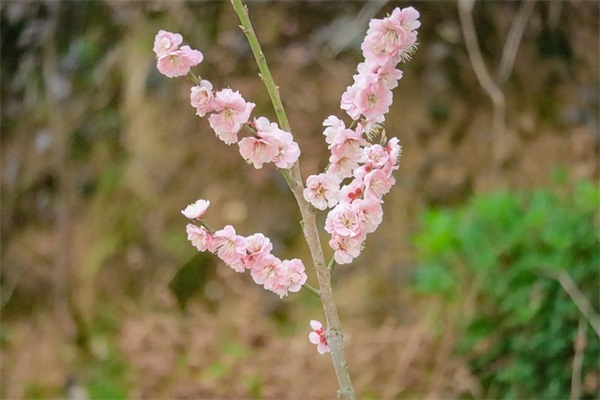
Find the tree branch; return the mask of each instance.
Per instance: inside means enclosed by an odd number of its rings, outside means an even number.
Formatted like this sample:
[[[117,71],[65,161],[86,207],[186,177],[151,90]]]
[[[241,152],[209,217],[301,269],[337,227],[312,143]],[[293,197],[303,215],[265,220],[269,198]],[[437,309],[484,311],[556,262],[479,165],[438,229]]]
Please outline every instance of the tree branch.
[[[327,339],[331,354],[333,364],[339,385],[338,398],[351,400],[356,399],[343,349],[343,336],[338,311],[334,299],[331,283],[330,272],[326,267],[315,216],[315,211],[303,197],[304,184],[300,172],[298,160],[290,169],[281,171],[297,202],[302,216],[302,226],[305,238],[310,250],[312,258],[316,271],[319,284],[319,292],[328,326]],[[266,87],[272,102],[281,128],[286,131],[292,132],[283,106],[280,97],[278,89],[274,82],[263,53],[248,16],[247,8],[242,4],[241,0],[230,0],[241,22],[241,27],[247,38],[259,68],[261,77]]]

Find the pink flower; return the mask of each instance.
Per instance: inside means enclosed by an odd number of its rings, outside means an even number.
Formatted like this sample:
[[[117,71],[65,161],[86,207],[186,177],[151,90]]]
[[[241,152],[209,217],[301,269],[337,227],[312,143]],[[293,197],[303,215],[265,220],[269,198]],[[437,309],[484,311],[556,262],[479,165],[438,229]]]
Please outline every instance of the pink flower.
[[[273,161],[279,153],[278,147],[270,141],[259,137],[246,137],[238,142],[240,154],[248,163],[252,163],[256,169],[261,169],[264,163],[268,163]]]
[[[338,203],[340,194],[339,190],[339,186],[336,180],[331,176],[324,173],[317,175],[312,175],[307,178],[306,185],[303,194],[304,198],[316,208],[322,210],[333,207]]]
[[[326,173],[331,176],[339,182],[343,181],[344,179],[352,176],[353,172],[359,165],[359,158],[354,155],[355,154],[349,156],[344,154],[339,148],[332,148],[332,154],[329,159],[330,164],[327,169]]]
[[[214,96],[212,91],[213,87],[211,83],[206,80],[202,80],[199,85],[191,88],[190,98],[190,102],[192,106],[197,110],[196,114],[201,117],[204,117],[205,114],[213,111],[214,109],[213,102]]]
[[[323,133],[326,137],[326,141],[328,144],[332,144],[336,141],[335,139],[340,133],[346,129],[344,122],[337,117],[332,115],[327,117],[322,125],[327,127]]]
[[[181,211],[183,215],[190,219],[195,220],[201,220],[204,216],[210,204],[209,200],[200,199],[193,203],[188,205],[185,209]]]
[[[266,256],[270,255],[272,248],[272,244],[268,238],[261,233],[256,233],[246,238],[246,254],[242,260],[247,269],[251,269],[264,263]]]
[[[375,169],[365,175],[364,179],[365,191],[364,197],[380,201],[385,194],[389,192],[395,181],[394,177],[380,169]]]
[[[388,164],[391,164],[391,166],[395,167],[402,152],[402,148],[400,144],[399,143],[399,139],[394,137],[388,141],[387,147],[386,145],[386,150],[389,154],[389,160]]]
[[[154,45],[153,50],[158,58],[166,54],[177,50],[179,46],[183,40],[181,35],[177,33],[173,33],[162,30],[161,29],[155,37]]]
[[[287,294],[287,291],[294,292],[298,292],[307,281],[307,276],[305,272],[305,267],[300,259],[293,259],[291,260],[284,260],[281,265],[281,267],[285,273],[281,282],[280,281],[281,286],[285,288],[285,294]],[[280,298],[284,296],[280,294]]]
[[[271,290],[277,287],[277,280],[281,264],[281,260],[271,254],[268,254],[263,257],[262,262],[254,265],[250,270],[251,275],[255,283],[264,285],[266,290]]]
[[[212,114],[209,118],[209,122],[211,127],[216,133],[218,137],[228,145],[238,141],[237,134],[244,124],[248,122],[251,113],[256,104],[250,102],[246,102],[238,91],[234,91],[228,88],[217,92],[213,100],[214,109],[216,113]]]
[[[246,238],[243,237],[236,234],[235,229],[230,225],[226,225],[223,229],[216,232],[213,235],[217,251],[217,256],[236,271],[239,272],[243,272],[245,268],[242,262],[242,258],[246,255]]]
[[[388,18],[382,19],[372,19],[369,25],[366,37],[361,46],[365,59],[376,62],[382,65],[391,61],[396,63],[407,57],[407,53],[411,52],[415,45],[417,35],[415,31],[421,24],[417,21],[419,14],[414,8],[410,7],[403,10],[396,8]]]
[[[280,131],[285,134],[277,137],[278,141],[278,154],[275,159],[275,164],[278,168],[285,169],[290,169],[298,159],[301,153],[298,144],[294,141],[293,141],[291,133],[282,130]]]
[[[393,101],[393,96],[391,90],[386,87],[382,82],[378,74],[368,72],[364,72],[354,76],[355,81],[353,85],[342,95],[341,108],[347,111],[350,116],[355,120],[359,118],[361,114],[365,116],[370,121],[379,123],[385,120],[384,114],[389,111],[389,107]]]
[[[309,341],[313,344],[317,345],[317,350],[320,354],[324,354],[330,351],[327,341],[326,336],[325,330],[320,322],[315,320],[311,320],[310,325],[313,330],[309,335]]]
[[[383,209],[380,201],[375,200],[367,198],[363,199],[359,199],[352,203],[353,208],[355,209],[358,214],[366,234],[374,232],[381,223],[383,219]]]
[[[170,78],[187,75],[186,74],[190,71],[191,67],[198,65],[203,60],[203,56],[201,52],[197,50],[193,50],[188,46],[184,46],[177,50],[171,51],[159,57],[158,56],[157,65],[158,70],[164,75]]]
[[[215,247],[212,234],[205,228],[196,226],[197,225],[189,224],[186,227],[187,234],[187,238],[197,250],[203,252],[207,250],[214,253]]]
[[[360,216],[357,211],[353,208],[351,203],[340,203],[328,213],[325,224],[325,229],[328,233],[344,236],[354,237],[363,235],[364,231]]]
[[[368,146],[363,149],[363,153],[360,161],[366,165],[372,168],[383,168],[388,162],[390,155],[388,151],[378,144],[373,144]]]
[[[341,265],[350,263],[355,258],[359,256],[362,250],[362,244],[365,238],[365,236],[352,237],[333,234],[332,238],[329,242],[330,247],[334,250],[334,258],[336,263]]]

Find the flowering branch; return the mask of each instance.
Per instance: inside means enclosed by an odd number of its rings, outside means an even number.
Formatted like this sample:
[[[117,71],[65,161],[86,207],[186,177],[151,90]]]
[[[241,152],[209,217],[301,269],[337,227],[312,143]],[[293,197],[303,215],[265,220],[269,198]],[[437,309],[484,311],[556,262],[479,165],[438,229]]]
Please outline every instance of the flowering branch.
[[[298,204],[302,217],[302,225],[305,238],[309,247],[316,271],[319,284],[319,293],[324,310],[328,326],[327,339],[339,386],[338,397],[345,399],[354,399],[355,395],[343,348],[343,335],[339,316],[332,289],[330,272],[326,265],[316,223],[315,211],[304,198],[304,185],[300,174],[299,163],[297,160],[289,171],[281,170]],[[248,15],[247,9],[240,0],[230,0],[241,22],[241,27],[247,38],[257,62],[260,71],[260,75],[268,91],[281,127],[285,130],[291,131],[285,110],[281,101],[278,89],[274,82],[259,42],[256,36]]]
[[[247,10],[240,0],[230,0],[241,22],[241,28],[247,37],[277,115],[279,125],[262,116],[249,120],[255,104],[245,100],[240,93],[229,88],[214,90],[211,82],[191,73],[190,68],[202,62],[204,55],[199,51],[182,45],[182,35],[161,30],[156,36],[154,46],[159,71],[170,78],[186,75],[196,85],[191,88],[190,102],[199,117],[208,116],[208,121],[218,138],[228,145],[237,144],[241,156],[259,170],[265,163],[274,163],[284,177],[297,202],[302,218],[300,222],[309,248],[319,284],[318,289],[308,284],[303,262],[299,259],[281,260],[271,253],[273,247],[270,240],[259,232],[246,237],[237,234],[232,225],[217,230],[206,223],[205,216],[211,201],[200,199],[181,211],[191,221],[186,228],[188,239],[199,251],[210,251],[238,273],[249,270],[254,282],[283,297],[302,288],[320,297],[326,318],[327,330],[316,320],[310,322],[312,329],[309,339],[321,354],[330,352],[339,387],[338,398],[356,399],[344,353],[342,328],[332,290],[331,277],[335,265],[347,264],[360,255],[368,234],[376,230],[383,217],[383,198],[395,182],[392,172],[397,170],[401,149],[398,138],[388,139],[382,125],[393,99],[392,91],[402,77],[402,71],[396,68],[398,63],[409,60],[416,47],[419,14],[414,8],[396,9],[385,18],[371,20],[362,48],[366,60],[358,65],[353,84],[342,94],[340,107],[353,119],[348,126],[336,116],[328,116],[323,123],[325,136],[331,156],[324,172],[307,178],[305,185],[300,173],[299,161],[300,149],[294,140],[279,93],[249,19]],[[316,222],[316,211],[329,209],[324,230],[332,235],[329,245],[334,251],[331,261],[326,264]],[[237,135],[244,131],[251,135],[240,139]]]

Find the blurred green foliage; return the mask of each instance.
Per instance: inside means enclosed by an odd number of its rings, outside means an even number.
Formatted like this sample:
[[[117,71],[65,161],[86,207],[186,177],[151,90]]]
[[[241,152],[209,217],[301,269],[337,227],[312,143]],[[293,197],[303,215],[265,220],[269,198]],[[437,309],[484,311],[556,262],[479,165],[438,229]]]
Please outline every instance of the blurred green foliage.
[[[502,191],[476,197],[468,204],[457,210],[428,209],[421,217],[422,227],[415,237],[418,264],[415,285],[417,292],[439,295],[444,299],[445,311],[460,309],[456,316],[458,337],[455,350],[468,356],[472,372],[478,377],[488,398],[530,398],[547,399],[570,398],[574,354],[574,343],[582,313],[556,277],[568,275],[596,311],[600,308],[598,292],[600,285],[600,249],[598,228],[600,188],[589,182],[581,182],[572,190],[552,190],[540,189],[525,193]],[[581,372],[582,380],[599,374],[600,340],[586,322],[583,326],[586,334]],[[582,395],[587,399],[597,395],[597,387],[586,393],[590,388],[584,387]]]

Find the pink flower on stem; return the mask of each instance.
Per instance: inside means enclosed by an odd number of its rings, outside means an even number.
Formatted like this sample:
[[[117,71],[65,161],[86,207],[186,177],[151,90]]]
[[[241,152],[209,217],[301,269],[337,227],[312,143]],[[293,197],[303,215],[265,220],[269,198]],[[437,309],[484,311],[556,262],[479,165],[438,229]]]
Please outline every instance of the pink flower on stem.
[[[270,255],[272,248],[272,244],[268,238],[261,233],[256,233],[246,238],[246,254],[242,260],[247,269],[251,269],[264,263],[266,256]]]
[[[191,88],[190,98],[190,102],[192,107],[196,108],[196,114],[201,117],[204,117],[206,113],[212,112],[214,109],[213,101],[214,97],[213,92],[213,87],[211,83],[206,80],[202,80],[199,85],[195,86]]]
[[[202,220],[202,219],[206,213],[208,208],[210,204],[209,200],[200,199],[193,203],[188,205],[185,209],[181,211],[183,215],[192,220]]]
[[[372,168],[383,168],[388,162],[390,155],[388,151],[379,144],[373,144],[363,148],[363,153],[360,161],[366,165]]]
[[[365,188],[365,192],[364,196],[373,200],[382,201],[383,196],[388,193],[395,182],[395,180],[391,173],[387,173],[383,170],[379,169],[375,169],[370,172],[366,174],[364,178]]]
[[[309,335],[309,341],[313,344],[317,345],[317,350],[320,354],[324,354],[330,351],[327,341],[326,337],[326,333],[321,323],[315,320],[311,320],[310,325],[313,330]]]
[[[258,137],[245,137],[238,142],[239,150],[241,155],[248,163],[252,163],[256,169],[261,169],[264,163],[268,163],[273,161],[279,153],[278,147],[269,140]]]
[[[216,232],[213,235],[218,257],[233,269],[238,272],[242,272],[246,269],[241,259],[246,255],[246,238],[236,234],[235,229],[230,225],[226,225],[223,229]]]
[[[362,245],[365,238],[365,235],[354,237],[344,236],[333,233],[331,240],[329,242],[330,247],[334,250],[334,259],[336,263],[340,265],[349,263],[353,261],[353,259],[359,256],[362,250]]]
[[[340,182],[344,179],[352,176],[354,171],[359,165],[360,153],[344,153],[345,148],[336,147],[331,148],[332,153],[329,159],[330,164],[327,169],[326,173],[331,176],[339,182]]]
[[[213,100],[214,110],[216,112],[209,117],[209,123],[211,127],[222,141],[229,145],[238,141],[237,134],[241,129],[244,124],[248,122],[251,113],[256,104],[250,102],[246,102],[238,91],[234,91],[227,88],[219,91],[215,95]]]
[[[193,224],[189,224],[186,226],[187,236],[188,239],[197,250],[202,252],[207,251],[214,252],[215,246],[213,235],[204,227],[199,227]]]
[[[342,236],[346,236],[353,237],[363,235],[364,231],[359,213],[353,208],[351,203],[340,203],[328,213],[325,224],[325,230],[330,233]]]
[[[417,34],[415,31],[420,25],[419,19],[419,14],[412,6],[404,9],[396,8],[389,17],[382,19],[372,19],[369,25],[366,37],[361,46],[365,59],[375,61],[382,65],[392,60],[397,63],[406,57],[407,53],[410,53],[415,46]]]
[[[383,209],[380,201],[375,200],[367,198],[363,199],[359,199],[352,203],[353,208],[355,209],[358,214],[366,234],[374,232],[381,223],[383,219]]]
[[[389,154],[389,160],[388,165],[393,166],[391,167],[396,167],[399,158],[402,152],[402,148],[399,142],[398,138],[393,137],[389,140],[387,145],[385,149]],[[395,169],[397,168],[392,168]]]
[[[188,46],[184,46],[177,50],[171,51],[159,57],[157,61],[157,68],[162,74],[170,78],[182,76],[186,75],[190,71],[191,67],[195,66],[202,62],[203,56],[201,52],[197,50],[193,50]]]
[[[162,30],[161,29],[155,37],[154,45],[153,50],[158,58],[171,52],[176,51],[183,40],[182,36],[177,33],[173,33]]]
[[[276,287],[276,282],[278,275],[278,271],[281,265],[281,260],[271,254],[268,254],[263,257],[262,262],[254,265],[250,270],[251,275],[256,284],[260,284],[265,286],[265,289],[272,290],[272,288]]]
[[[338,203],[340,195],[339,186],[338,182],[331,176],[322,172],[321,174],[309,176],[306,182],[306,187],[303,193],[304,198],[316,208],[322,210],[333,207]]]
[[[307,281],[307,276],[305,272],[305,267],[300,259],[293,259],[291,260],[284,260],[281,265],[281,267],[284,272],[283,279],[280,283],[281,287],[285,289],[285,296],[287,293],[287,291],[294,292],[298,292]],[[280,294],[280,298],[284,296]]]
[[[344,122],[335,116],[331,115],[324,120],[323,124],[326,128],[323,133],[326,137],[326,141],[328,144],[332,144],[335,142],[335,138],[344,130],[346,129]]]

